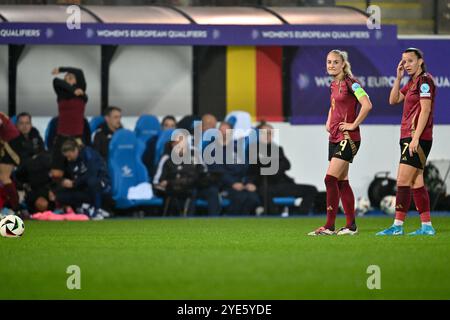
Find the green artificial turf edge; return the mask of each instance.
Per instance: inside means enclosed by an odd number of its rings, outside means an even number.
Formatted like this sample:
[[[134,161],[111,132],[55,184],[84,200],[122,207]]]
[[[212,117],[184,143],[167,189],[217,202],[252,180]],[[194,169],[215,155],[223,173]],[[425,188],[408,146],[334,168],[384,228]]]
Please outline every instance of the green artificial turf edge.
[[[305,234],[325,222],[322,218],[195,218],[91,221],[87,222],[47,222],[25,221],[26,229],[23,237],[15,239],[0,238],[1,276],[0,299],[450,299],[450,217],[435,217],[432,221],[438,232],[435,237],[377,237],[374,233],[392,224],[392,218],[365,217],[358,220],[360,235],[343,237],[309,237]],[[66,271],[69,265],[78,265],[81,271],[81,290],[69,290],[66,285],[69,275]],[[381,271],[381,289],[369,290],[367,286],[368,275],[367,268],[372,265],[379,266]],[[405,223],[405,232],[414,231],[420,224],[418,217],[411,217]],[[345,223],[344,218],[338,218],[337,227]]]

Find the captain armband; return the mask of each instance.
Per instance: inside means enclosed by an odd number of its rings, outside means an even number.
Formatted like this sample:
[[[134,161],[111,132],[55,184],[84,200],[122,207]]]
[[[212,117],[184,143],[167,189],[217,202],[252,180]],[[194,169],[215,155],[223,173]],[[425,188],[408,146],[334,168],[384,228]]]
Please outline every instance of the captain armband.
[[[364,89],[356,82],[352,84],[352,89],[354,94],[358,100],[363,97],[368,95]]]

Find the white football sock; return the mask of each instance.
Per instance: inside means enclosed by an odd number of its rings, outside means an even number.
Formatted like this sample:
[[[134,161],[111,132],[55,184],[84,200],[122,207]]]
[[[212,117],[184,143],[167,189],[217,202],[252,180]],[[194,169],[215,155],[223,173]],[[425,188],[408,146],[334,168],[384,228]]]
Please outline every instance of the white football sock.
[[[396,219],[394,221],[394,225],[397,226],[402,226],[404,222],[404,221]]]

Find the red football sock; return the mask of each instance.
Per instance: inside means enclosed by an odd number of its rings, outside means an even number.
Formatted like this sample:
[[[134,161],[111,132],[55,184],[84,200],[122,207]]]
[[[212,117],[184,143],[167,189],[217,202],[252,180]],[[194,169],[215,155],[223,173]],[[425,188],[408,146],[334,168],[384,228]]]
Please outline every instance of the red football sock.
[[[427,222],[431,222],[430,211],[430,202],[429,195],[427,190],[424,185],[423,187],[411,190],[413,191],[413,197],[416,207],[420,214],[420,216],[422,223]]]
[[[397,220],[404,221],[406,217],[407,212],[409,209],[411,201],[411,188],[408,186],[400,186],[397,188],[396,201],[396,210],[395,219]]]
[[[11,205],[11,209],[15,211],[18,210],[19,204],[19,199],[15,184],[14,183],[4,184],[4,188],[10,207]]]
[[[326,175],[325,180],[326,189],[327,195],[326,194],[327,210],[327,219],[326,223],[325,228],[332,230],[336,229],[335,228],[335,221],[338,210],[339,202],[339,192],[338,179],[335,177],[330,175]]]
[[[355,223],[355,210],[354,208],[355,200],[353,192],[348,180],[342,180],[337,182],[339,183],[338,184],[340,196],[344,210],[346,218],[346,228],[350,228],[354,227]]]

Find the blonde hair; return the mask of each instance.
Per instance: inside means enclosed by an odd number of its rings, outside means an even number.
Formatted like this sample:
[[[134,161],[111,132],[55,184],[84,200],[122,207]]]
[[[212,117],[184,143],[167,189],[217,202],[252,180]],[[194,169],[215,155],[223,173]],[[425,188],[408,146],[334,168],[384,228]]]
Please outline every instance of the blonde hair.
[[[350,75],[348,76],[353,77],[353,74],[351,69],[351,65],[348,59],[348,53],[345,51],[335,49],[330,51],[330,53],[333,53],[339,55],[342,59],[344,63],[344,66],[343,71],[345,75]]]

